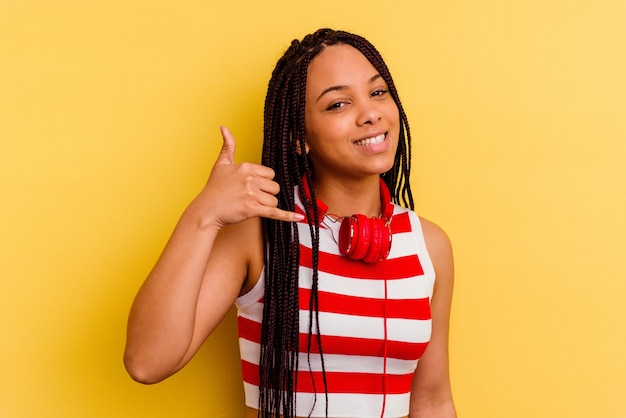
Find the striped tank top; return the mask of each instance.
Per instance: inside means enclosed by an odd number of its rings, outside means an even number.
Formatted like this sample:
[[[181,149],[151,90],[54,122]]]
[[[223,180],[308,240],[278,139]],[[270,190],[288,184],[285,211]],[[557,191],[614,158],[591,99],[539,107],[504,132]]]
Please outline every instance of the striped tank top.
[[[337,243],[340,224],[328,221],[320,225],[320,239],[318,281],[319,291],[319,322],[328,394],[328,412],[330,417],[380,417],[384,410],[384,417],[402,417],[408,415],[413,374],[431,336],[431,318],[430,305],[435,277],[434,270],[426,248],[419,218],[413,211],[395,205],[391,225],[393,240],[388,260],[371,263],[352,260],[340,254]],[[309,306],[312,279],[311,240],[306,220],[298,224],[300,240],[299,306],[300,348],[296,395],[297,416],[325,417],[326,406],[320,354],[315,343],[311,344],[311,353],[307,355],[307,344],[310,319]],[[264,272],[250,292],[237,299],[239,341],[246,405],[258,409],[259,389],[259,363],[264,284]],[[303,205],[297,196],[296,207],[303,213]]]

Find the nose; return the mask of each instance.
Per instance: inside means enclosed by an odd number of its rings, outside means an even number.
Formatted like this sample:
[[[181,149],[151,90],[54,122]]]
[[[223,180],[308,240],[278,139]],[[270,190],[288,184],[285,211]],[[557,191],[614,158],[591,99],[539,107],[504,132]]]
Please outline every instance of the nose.
[[[370,124],[374,124],[378,122],[382,117],[382,113],[375,105],[375,104],[369,101],[365,101],[367,102],[362,103],[357,119],[357,125],[361,126]]]

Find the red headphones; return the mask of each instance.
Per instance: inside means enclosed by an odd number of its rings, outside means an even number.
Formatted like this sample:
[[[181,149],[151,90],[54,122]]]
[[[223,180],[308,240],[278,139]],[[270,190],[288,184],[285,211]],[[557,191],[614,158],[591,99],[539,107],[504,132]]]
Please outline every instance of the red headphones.
[[[392,235],[390,225],[394,209],[391,199],[390,192],[381,177],[380,182],[380,187],[381,205],[382,213],[380,217],[373,217],[369,218],[361,214],[357,214],[342,218],[339,234],[338,243],[339,249],[342,254],[354,260],[361,260],[367,263],[372,263],[386,259],[390,252],[392,240]],[[321,212],[320,217],[325,215],[327,207],[324,203],[318,200],[318,206]],[[304,180],[305,196],[310,197],[310,194]]]
[[[352,259],[361,260],[368,263],[372,263],[381,260],[386,259],[391,249],[392,235],[390,227],[391,217],[393,213],[393,206],[391,203],[390,193],[382,178],[380,181],[380,189],[382,213],[380,217],[373,217],[369,218],[361,214],[357,214],[343,218],[339,233],[338,245],[341,253]]]

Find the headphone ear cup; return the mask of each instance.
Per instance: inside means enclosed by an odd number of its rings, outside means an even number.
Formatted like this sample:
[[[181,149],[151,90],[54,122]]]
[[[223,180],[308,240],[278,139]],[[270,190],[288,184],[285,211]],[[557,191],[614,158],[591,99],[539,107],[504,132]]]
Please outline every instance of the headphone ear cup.
[[[380,259],[387,259],[389,255],[391,249],[392,239],[393,235],[392,234],[391,229],[387,222],[383,222],[382,229],[382,233],[380,253]]]
[[[357,214],[343,219],[340,228],[338,241],[340,253],[354,260],[363,260],[364,262],[371,263],[387,258],[390,250],[392,237],[390,229],[384,219],[376,218],[367,218],[365,215]]]
[[[351,217],[347,217],[342,220],[339,232],[339,238],[338,243],[339,249],[342,254],[351,258],[355,252],[357,243],[359,238],[358,233],[357,222],[355,218]]]
[[[385,228],[380,219],[376,218],[371,218],[367,220],[367,222],[371,229],[371,241],[368,249],[363,259],[363,261],[368,263],[372,263],[381,259],[382,238],[382,230]]]
[[[340,229],[339,236],[339,248],[341,253],[353,259],[359,260],[363,258],[366,254],[370,245],[371,239],[371,230],[368,219],[365,215],[358,214],[343,219]]]
[[[356,228],[355,233],[358,238],[355,246],[355,250],[351,257],[352,259],[360,260],[364,258],[371,244],[372,233],[369,221],[366,215],[358,214],[353,216],[356,220],[355,227]]]

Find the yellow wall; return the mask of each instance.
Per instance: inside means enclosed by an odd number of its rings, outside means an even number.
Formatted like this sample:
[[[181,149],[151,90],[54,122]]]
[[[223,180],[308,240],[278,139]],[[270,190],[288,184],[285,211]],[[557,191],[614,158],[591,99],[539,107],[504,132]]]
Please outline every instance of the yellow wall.
[[[366,35],[381,49],[394,74],[412,124],[415,141],[414,183],[419,212],[443,225],[454,242],[458,272],[452,322],[451,351],[452,376],[458,411],[464,418],[626,418],[626,409],[626,111],[626,4],[623,0],[411,1],[223,1],[93,0],[0,0],[0,333],[0,417],[235,417],[241,410],[242,400],[233,313],[186,369],[162,384],[146,388],[129,380],[121,363],[127,312],[135,292],[158,255],[181,211],[203,184],[220,146],[219,124],[229,125],[239,140],[238,161],[259,159],[264,91],[271,68],[290,40],[321,26],[341,27]]]

